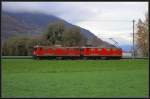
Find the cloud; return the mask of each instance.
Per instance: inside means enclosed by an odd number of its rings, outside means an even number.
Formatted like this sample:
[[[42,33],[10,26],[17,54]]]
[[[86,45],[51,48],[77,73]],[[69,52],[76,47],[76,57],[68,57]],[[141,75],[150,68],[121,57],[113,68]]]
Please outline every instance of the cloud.
[[[110,40],[108,39],[111,38],[112,38],[117,41],[119,45],[131,45],[132,43],[132,23],[131,21],[127,22],[114,22],[116,21],[108,22],[104,21],[103,23],[103,21],[95,22],[96,21],[92,22],[88,21],[90,22],[82,22],[78,23],[78,25],[84,28],[91,30],[91,32],[95,33],[95,35],[96,35],[100,38],[111,43],[114,43]],[[124,24],[126,25],[123,25]]]
[[[91,9],[91,7],[86,6],[85,7],[83,3],[77,2],[2,2],[2,10],[14,12],[39,12],[47,14],[51,14],[59,17],[71,22],[76,22],[81,20],[85,20],[89,18],[90,17],[91,17],[96,14],[95,9],[96,8]],[[89,11],[89,13],[86,12]]]
[[[114,19],[116,17],[133,17],[132,15],[136,13],[138,12],[136,11],[142,12],[144,11],[145,13],[145,9],[148,9],[148,3],[144,2],[2,2],[2,9],[4,10],[16,12],[40,12],[48,14],[52,14],[60,17],[72,22],[72,21],[75,22],[77,21],[90,19],[98,16],[101,15],[101,17],[106,17],[110,18],[113,14]],[[121,15],[118,14],[120,13]],[[132,16],[129,16],[130,15]]]

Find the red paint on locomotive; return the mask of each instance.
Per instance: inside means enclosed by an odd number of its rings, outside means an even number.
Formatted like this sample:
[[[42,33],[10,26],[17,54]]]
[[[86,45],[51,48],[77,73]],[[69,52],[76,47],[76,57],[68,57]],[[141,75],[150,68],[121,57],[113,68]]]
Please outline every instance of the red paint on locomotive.
[[[33,51],[33,55],[36,56],[104,56],[108,57],[115,56],[120,56],[121,58],[122,54],[122,49],[118,48],[106,48],[108,49],[104,48],[90,47],[85,47],[81,48],[77,47],[49,47],[39,46],[35,46],[34,50]]]

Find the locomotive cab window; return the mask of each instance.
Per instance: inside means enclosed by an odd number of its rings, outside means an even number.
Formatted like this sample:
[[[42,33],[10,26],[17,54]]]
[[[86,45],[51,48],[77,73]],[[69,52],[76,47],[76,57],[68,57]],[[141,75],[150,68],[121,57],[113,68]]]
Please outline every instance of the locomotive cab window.
[[[34,46],[33,51],[37,50],[37,47],[35,47]]]

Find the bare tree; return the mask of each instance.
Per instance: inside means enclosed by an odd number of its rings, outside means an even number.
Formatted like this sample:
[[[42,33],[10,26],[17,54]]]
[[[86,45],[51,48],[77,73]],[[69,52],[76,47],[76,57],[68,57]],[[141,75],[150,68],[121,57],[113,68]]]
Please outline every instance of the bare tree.
[[[149,18],[148,20],[148,13],[146,13],[145,18],[145,19],[143,22],[140,18],[137,24],[136,40],[137,45],[136,48],[137,46],[137,51],[143,56],[148,56],[148,43],[149,35],[148,22]]]

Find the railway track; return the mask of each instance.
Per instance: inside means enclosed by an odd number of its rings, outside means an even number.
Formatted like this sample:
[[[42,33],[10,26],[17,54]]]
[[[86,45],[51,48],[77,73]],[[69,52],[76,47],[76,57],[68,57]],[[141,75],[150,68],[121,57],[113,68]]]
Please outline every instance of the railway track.
[[[30,56],[1,56],[1,59],[32,59],[34,57]],[[134,59],[148,59],[147,57],[135,57]],[[132,57],[122,57],[121,60],[129,59],[133,59]],[[94,60],[94,59],[93,58],[93,60]],[[110,58],[110,60],[111,60],[111,59]]]

